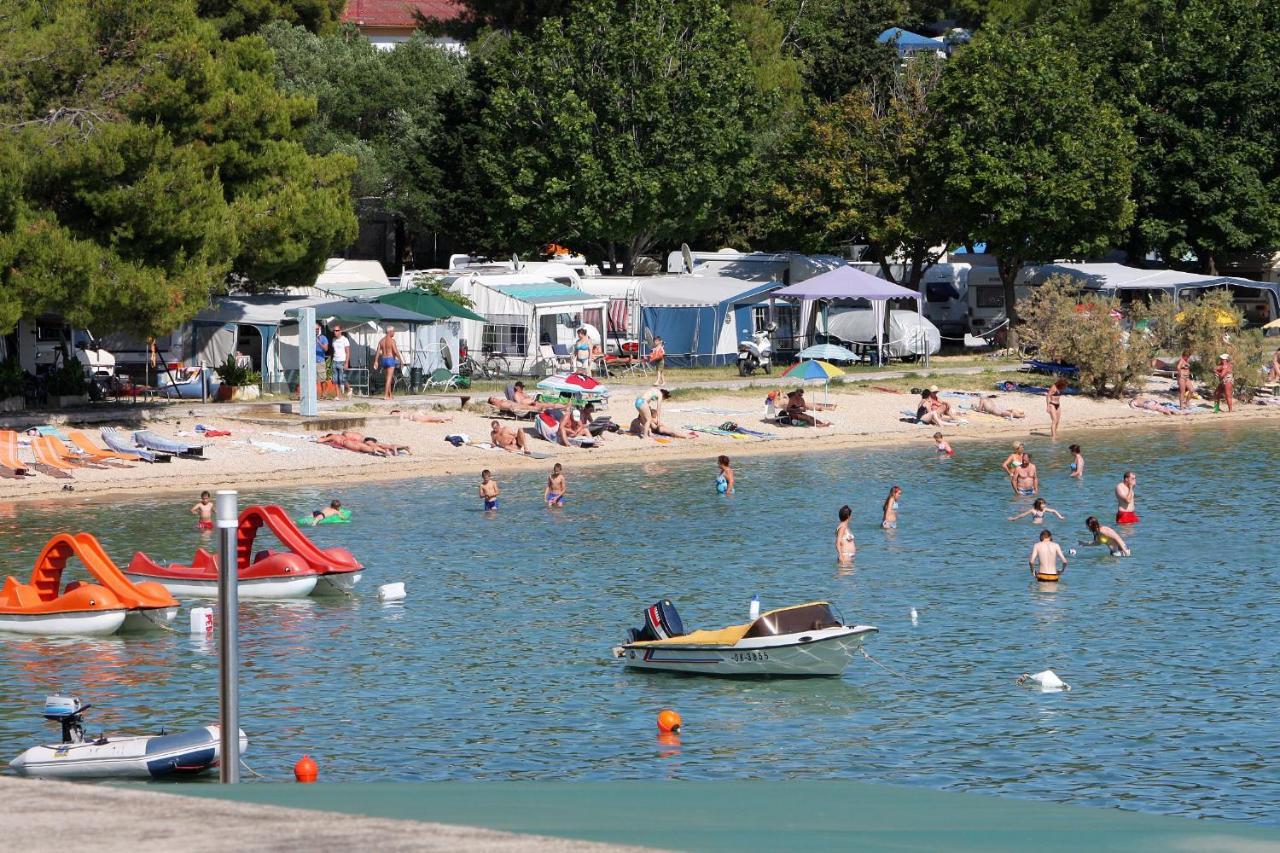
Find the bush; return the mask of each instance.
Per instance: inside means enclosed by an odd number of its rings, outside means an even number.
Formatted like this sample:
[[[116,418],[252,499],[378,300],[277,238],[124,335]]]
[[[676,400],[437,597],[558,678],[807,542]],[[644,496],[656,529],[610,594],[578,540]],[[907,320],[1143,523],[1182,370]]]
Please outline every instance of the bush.
[[[76,396],[86,394],[89,389],[89,382],[84,367],[76,358],[64,358],[60,366],[46,377],[46,393],[51,396]]]
[[[17,358],[11,358],[0,364],[0,400],[24,395],[26,379],[26,374],[19,364]]]
[[[1231,354],[1234,370],[1234,389],[1237,396],[1246,396],[1261,383],[1265,343],[1259,330],[1243,330],[1243,313],[1233,304],[1230,293],[1224,289],[1216,289],[1204,293],[1195,299],[1184,298],[1176,319],[1171,349],[1180,353],[1185,348],[1193,354],[1192,371],[1194,377],[1217,386],[1213,371],[1221,354]]]
[[[259,372],[238,365],[234,355],[229,355],[226,361],[221,365],[215,368],[215,372],[218,376],[222,384],[232,387],[245,387],[261,384],[261,376]]]

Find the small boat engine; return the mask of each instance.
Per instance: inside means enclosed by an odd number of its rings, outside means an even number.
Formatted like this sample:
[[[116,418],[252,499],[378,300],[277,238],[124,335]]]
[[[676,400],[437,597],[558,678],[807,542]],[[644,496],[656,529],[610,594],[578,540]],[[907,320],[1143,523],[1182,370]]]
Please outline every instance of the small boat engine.
[[[60,723],[62,728],[62,744],[79,744],[84,742],[83,713],[93,706],[81,703],[77,697],[48,696],[45,701],[43,716],[48,720]]]

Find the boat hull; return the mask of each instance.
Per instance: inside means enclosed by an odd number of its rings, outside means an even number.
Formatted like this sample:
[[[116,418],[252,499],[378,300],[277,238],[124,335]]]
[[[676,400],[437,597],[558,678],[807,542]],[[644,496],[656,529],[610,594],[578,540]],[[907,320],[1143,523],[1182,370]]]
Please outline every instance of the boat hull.
[[[625,644],[614,652],[628,668],[736,677],[829,677],[841,675],[868,635],[876,633],[877,629],[867,626],[828,628],[803,634],[756,638],[741,641],[731,646],[683,645],[669,642],[661,645]]]
[[[355,571],[351,572],[331,572],[320,575],[313,594],[317,595],[350,594],[362,577],[362,572]]]
[[[10,767],[19,775],[61,779],[149,779],[198,774],[217,766],[220,759],[220,728],[212,725],[168,735],[112,738],[76,744],[51,744],[32,747],[10,762]],[[247,752],[248,742],[244,732],[240,730],[240,752]]]
[[[120,630],[124,632],[134,632],[151,630],[157,628],[165,628],[173,622],[178,611],[178,606],[161,608],[140,608],[129,610]]]
[[[238,596],[242,599],[288,599],[305,597],[311,594],[317,585],[318,576],[313,574],[239,580],[238,585]],[[173,596],[191,598],[218,598],[218,580],[199,580],[188,578],[168,578],[161,576],[126,573],[127,577],[134,582],[151,581],[164,585]]]
[[[35,614],[0,613],[0,631],[37,636],[107,636],[117,633],[122,627],[128,614],[123,608],[114,610],[70,612]]]

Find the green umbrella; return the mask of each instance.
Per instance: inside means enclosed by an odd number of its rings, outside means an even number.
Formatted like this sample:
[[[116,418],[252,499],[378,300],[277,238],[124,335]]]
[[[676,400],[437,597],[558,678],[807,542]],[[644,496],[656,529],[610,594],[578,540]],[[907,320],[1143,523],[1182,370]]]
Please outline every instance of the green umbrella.
[[[466,319],[486,322],[486,318],[461,305],[425,291],[417,289],[408,289],[380,297],[375,301],[396,306],[430,317],[439,319],[452,318]]]

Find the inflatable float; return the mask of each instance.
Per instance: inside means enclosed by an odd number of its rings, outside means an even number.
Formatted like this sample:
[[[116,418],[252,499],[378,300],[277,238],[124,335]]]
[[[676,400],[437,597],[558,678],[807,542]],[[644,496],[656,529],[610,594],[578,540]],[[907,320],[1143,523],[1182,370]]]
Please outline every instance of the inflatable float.
[[[351,510],[343,508],[339,510],[336,515],[330,515],[313,524],[313,516],[299,516],[294,519],[295,523],[300,526],[314,526],[332,524],[343,524],[351,522]]]
[[[96,539],[88,533],[70,534],[60,533],[50,539],[37,559],[29,583],[23,584],[13,577],[8,577],[0,591],[0,630],[37,635],[103,636],[126,630],[162,626],[173,620],[179,604],[163,586],[153,583],[133,584],[109,558]],[[96,583],[73,581],[62,587],[63,575],[70,557],[77,557]]]
[[[71,697],[50,696],[46,700],[44,715],[46,719],[60,723],[62,727],[62,742],[31,747],[10,762],[10,767],[19,775],[63,779],[149,779],[198,774],[218,766],[220,758],[220,727],[216,725],[204,726],[173,734],[85,739],[82,716],[91,706]],[[240,730],[240,753],[247,752],[248,742],[244,732]]]

